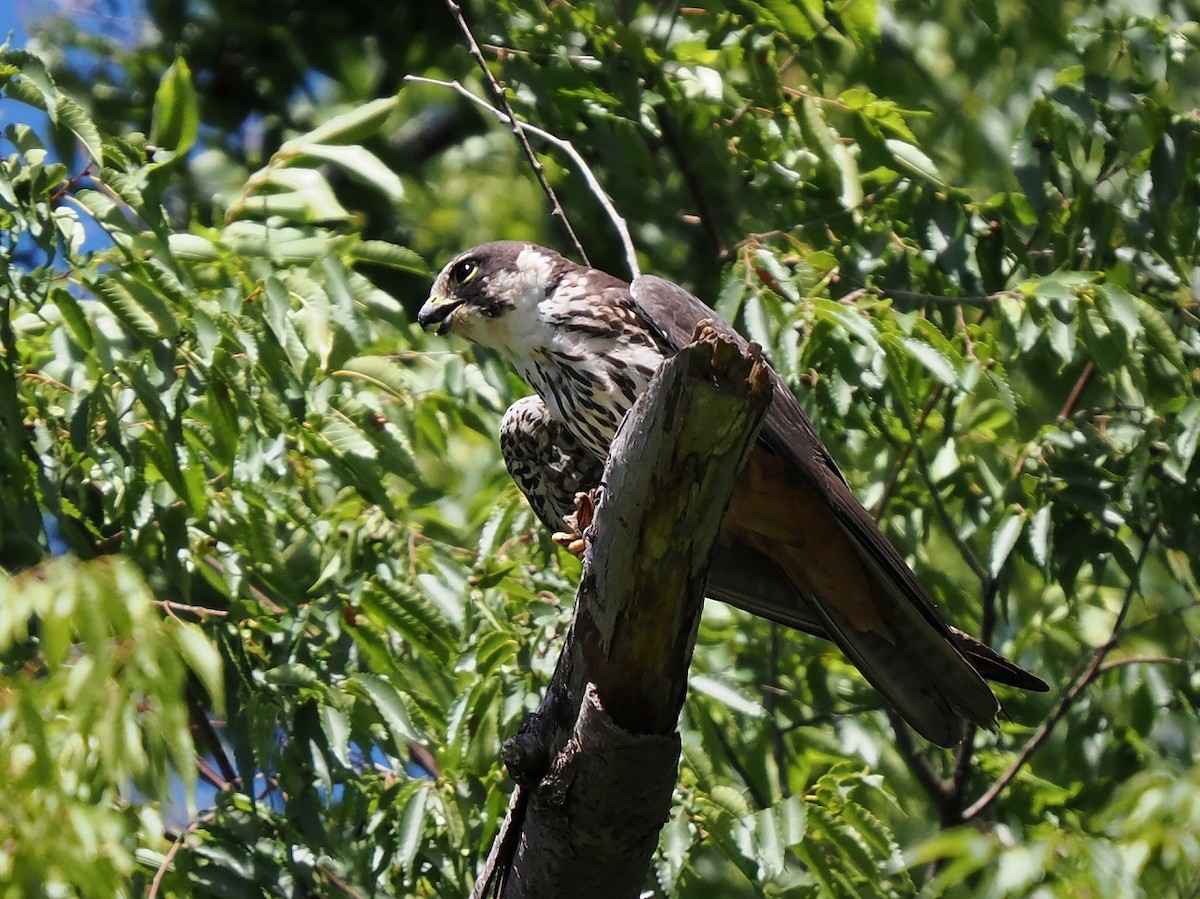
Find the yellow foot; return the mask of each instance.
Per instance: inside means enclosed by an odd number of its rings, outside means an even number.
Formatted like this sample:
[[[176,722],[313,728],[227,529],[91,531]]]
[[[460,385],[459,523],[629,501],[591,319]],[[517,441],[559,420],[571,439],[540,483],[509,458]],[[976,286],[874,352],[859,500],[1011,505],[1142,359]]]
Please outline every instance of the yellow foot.
[[[580,492],[575,494],[575,511],[563,518],[568,530],[561,532],[557,532],[552,535],[554,542],[568,549],[574,555],[582,557],[586,543],[586,533],[593,520],[595,509],[595,499],[594,492]]]

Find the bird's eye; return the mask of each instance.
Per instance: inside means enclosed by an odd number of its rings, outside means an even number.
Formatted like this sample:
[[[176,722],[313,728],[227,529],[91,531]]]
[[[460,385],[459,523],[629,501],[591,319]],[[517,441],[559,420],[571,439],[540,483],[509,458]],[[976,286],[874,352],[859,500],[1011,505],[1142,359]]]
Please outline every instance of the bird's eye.
[[[454,265],[449,274],[449,281],[455,286],[460,286],[466,284],[478,274],[479,269],[477,264],[471,260],[462,260]]]

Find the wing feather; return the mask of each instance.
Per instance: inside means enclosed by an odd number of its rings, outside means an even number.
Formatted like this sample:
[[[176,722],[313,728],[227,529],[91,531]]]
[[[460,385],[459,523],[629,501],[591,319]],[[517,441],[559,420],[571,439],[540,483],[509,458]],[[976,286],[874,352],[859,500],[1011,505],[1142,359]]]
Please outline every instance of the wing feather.
[[[779,573],[739,562],[739,553],[729,550],[715,557],[709,585],[713,594],[766,617],[836,640],[874,685],[928,738],[947,745],[960,739],[961,717],[985,726],[992,725],[1000,705],[976,669],[1027,689],[1046,688],[1043,682],[947,624],[909,566],[854,495],[797,401],[773,370],[775,391],[759,441],[785,462],[790,475],[798,478],[829,507],[876,585],[890,600],[892,639],[855,628],[833,604],[811,595],[798,604],[795,588]],[[659,332],[664,344],[675,350],[690,342],[697,323],[705,320],[744,349],[748,342],[694,296],[673,283],[654,276],[640,276],[631,284],[631,294],[649,325]]]

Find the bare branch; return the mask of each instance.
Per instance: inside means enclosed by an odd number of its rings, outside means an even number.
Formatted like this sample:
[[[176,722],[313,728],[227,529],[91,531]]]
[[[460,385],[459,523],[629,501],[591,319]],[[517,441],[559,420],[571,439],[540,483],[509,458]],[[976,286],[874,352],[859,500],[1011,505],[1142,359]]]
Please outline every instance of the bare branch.
[[[590,265],[585,252],[544,172],[544,168],[536,156],[525,134],[525,128],[517,119],[509,103],[505,92],[488,67],[479,46],[462,13],[460,5],[454,0],[446,0],[446,5],[466,39],[470,54],[481,70],[496,100],[504,111],[514,135],[531,166],[539,183],[552,205],[552,214],[558,217],[583,262]]]
[[[953,806],[954,798],[952,784],[940,777],[918,747],[910,729],[902,717],[889,706],[884,705],[884,710],[892,726],[896,740],[897,748],[908,769],[936,806],[943,824],[947,824],[957,810]]]
[[[873,292],[881,296],[897,300],[933,305],[950,305],[958,307],[971,306],[985,308],[989,307],[1004,297],[1017,297],[1019,292],[1011,290],[1004,290],[984,295],[943,295],[889,288],[881,288]]]
[[[897,404],[897,410],[906,428],[912,437],[910,445],[912,454],[919,473],[926,486],[935,512],[942,522],[948,537],[957,549],[964,560],[982,584],[987,585],[992,578],[970,546],[958,533],[953,519],[946,508],[938,491],[927,460],[918,443],[918,430],[911,419],[905,404],[902,402]]]
[[[962,821],[969,821],[985,811],[1017,776],[1035,752],[1048,738],[1056,726],[1069,711],[1081,694],[1106,670],[1105,658],[1118,644],[1126,618],[1139,589],[1140,575],[1156,536],[1158,524],[1156,520],[1148,530],[1137,559],[1135,569],[1108,639],[1093,651],[1090,661],[1064,693],[1058,704],[1021,749],[1008,769],[973,803],[962,811]]]
[[[617,211],[612,201],[587,163],[571,142],[531,124],[519,122],[513,116],[493,107],[481,98],[473,94],[458,81],[448,81],[408,74],[404,80],[408,82],[428,84],[452,90],[493,115],[504,124],[511,125],[515,121],[520,129],[558,148],[569,157],[587,183],[592,193],[603,208],[617,231],[623,247],[631,278],[640,275],[636,252],[628,227],[624,219]],[[586,257],[580,249],[581,256],[586,263]]]
[[[1107,661],[1099,667],[1098,674],[1103,674],[1109,671],[1129,666],[1144,664],[1177,666],[1186,667],[1192,664],[1189,660],[1176,657],[1154,656],[1131,656],[1118,659]]]
[[[1094,363],[1088,360],[1062,408],[1056,417],[1056,423],[1061,425],[1067,421],[1073,413],[1081,395],[1089,382],[1095,370]]]
[[[170,600],[161,600],[155,599],[153,603],[163,608],[172,618],[178,612],[194,615],[202,619],[209,617],[225,617],[229,614],[227,610],[215,609],[188,604]]]

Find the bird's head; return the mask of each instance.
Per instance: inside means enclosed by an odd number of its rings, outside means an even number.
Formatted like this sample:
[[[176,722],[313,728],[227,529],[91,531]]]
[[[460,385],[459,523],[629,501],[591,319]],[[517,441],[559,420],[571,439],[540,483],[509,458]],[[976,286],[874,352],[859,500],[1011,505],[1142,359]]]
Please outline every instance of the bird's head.
[[[418,315],[418,323],[426,329],[436,325],[438,334],[455,333],[481,345],[504,351],[516,351],[533,338],[537,329],[539,307],[554,290],[570,263],[559,254],[543,247],[516,241],[499,241],[480,245],[459,254],[443,268]]]

